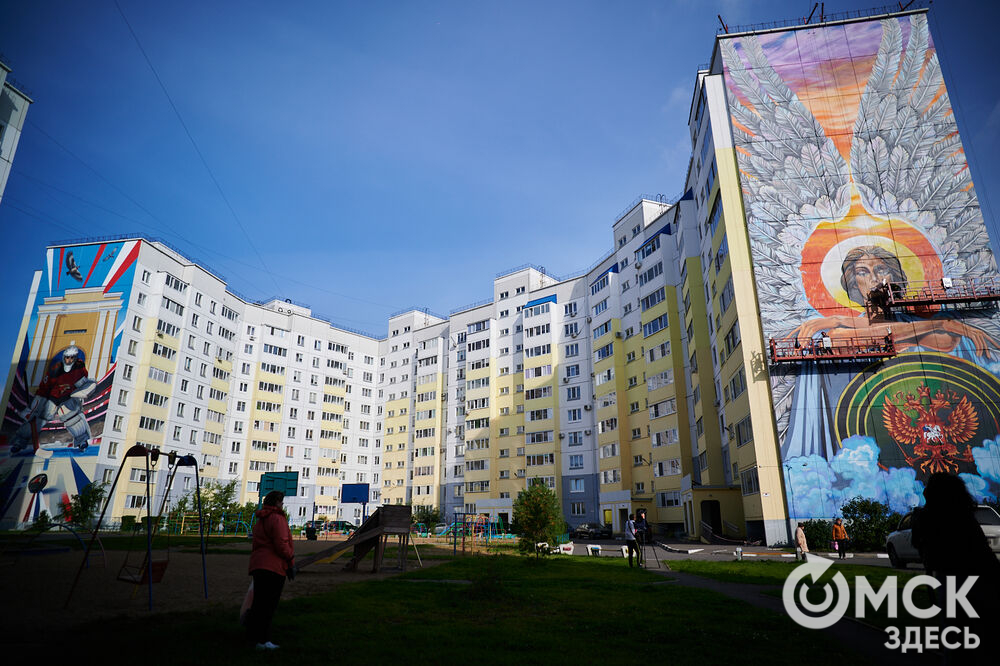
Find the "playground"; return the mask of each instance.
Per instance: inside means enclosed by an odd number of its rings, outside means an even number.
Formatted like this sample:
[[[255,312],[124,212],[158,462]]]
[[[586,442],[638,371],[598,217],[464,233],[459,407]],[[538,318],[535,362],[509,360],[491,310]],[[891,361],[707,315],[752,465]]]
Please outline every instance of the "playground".
[[[33,632],[42,617],[47,625],[64,626],[123,616],[145,617],[149,615],[146,586],[121,581],[116,578],[126,561],[135,562],[142,559],[143,553],[128,549],[128,539],[110,540],[103,556],[97,547],[91,554],[89,566],[84,569],[68,606],[66,600],[84,552],[71,536],[60,536],[36,545],[32,553],[7,559],[0,568],[0,587],[4,592],[4,606],[15,611],[5,617],[6,626],[17,631]],[[203,593],[202,559],[197,545],[171,545],[169,555],[160,547],[154,551],[169,559],[161,581],[153,586],[153,609],[156,614],[175,611],[207,612],[219,608],[239,608],[249,583],[247,568],[251,543],[244,538],[214,538],[209,542],[206,563],[208,598]],[[387,547],[385,564],[380,572],[373,573],[363,562],[356,571],[343,571],[346,557],[327,564],[317,562],[301,570],[295,580],[286,584],[283,599],[326,593],[345,583],[366,580],[380,580],[396,574],[396,545]],[[412,546],[408,546],[407,569],[435,566],[451,556],[451,549],[427,543],[419,545],[420,563]],[[317,541],[295,540],[296,557],[302,559],[347,540],[346,536],[339,535],[328,540]]]

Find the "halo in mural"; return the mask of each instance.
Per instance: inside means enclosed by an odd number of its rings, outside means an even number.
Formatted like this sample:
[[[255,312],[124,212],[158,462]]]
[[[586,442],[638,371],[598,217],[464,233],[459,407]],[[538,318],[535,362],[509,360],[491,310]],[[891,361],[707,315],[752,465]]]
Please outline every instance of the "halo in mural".
[[[921,476],[937,472],[974,472],[976,467],[970,449],[1000,431],[1000,380],[970,361],[939,353],[921,352],[902,354],[886,362],[872,366],[876,371],[859,373],[844,390],[837,405],[835,428],[838,443],[853,435],[871,436],[879,443],[882,454],[879,464],[885,467],[913,467]]]
[[[902,276],[892,275],[889,280],[902,279],[909,283],[940,279],[943,274],[939,255],[927,237],[911,225],[901,220],[880,220],[863,213],[838,222],[822,222],[818,224],[803,247],[801,271],[806,297],[812,307],[825,316],[843,314],[845,307],[860,312],[864,311],[864,298],[861,291],[849,290],[850,277],[845,275],[845,260],[852,256],[866,256],[873,253],[902,270]]]

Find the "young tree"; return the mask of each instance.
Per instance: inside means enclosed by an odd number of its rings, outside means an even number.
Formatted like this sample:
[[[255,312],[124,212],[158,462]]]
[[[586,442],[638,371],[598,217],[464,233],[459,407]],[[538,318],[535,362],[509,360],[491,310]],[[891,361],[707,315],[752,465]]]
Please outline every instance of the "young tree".
[[[93,482],[86,486],[77,494],[71,496],[68,502],[61,500],[58,518],[64,522],[77,526],[90,528],[96,519],[106,495],[106,484]]]
[[[518,545],[521,552],[537,552],[536,543],[547,542],[554,545],[557,541],[564,522],[558,498],[549,488],[542,484],[533,484],[519,494],[513,505],[514,518],[520,530]]]

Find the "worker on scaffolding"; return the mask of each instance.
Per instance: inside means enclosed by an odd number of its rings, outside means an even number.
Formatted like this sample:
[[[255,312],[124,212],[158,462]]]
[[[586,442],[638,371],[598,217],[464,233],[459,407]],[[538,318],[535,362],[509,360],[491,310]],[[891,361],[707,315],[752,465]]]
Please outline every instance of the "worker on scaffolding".
[[[829,355],[833,355],[832,340],[826,330],[821,331],[821,353]]]

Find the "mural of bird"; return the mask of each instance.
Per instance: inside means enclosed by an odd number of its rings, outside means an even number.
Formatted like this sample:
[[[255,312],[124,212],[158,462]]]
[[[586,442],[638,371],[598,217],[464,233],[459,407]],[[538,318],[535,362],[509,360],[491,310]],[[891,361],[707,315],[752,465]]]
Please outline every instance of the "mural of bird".
[[[105,253],[102,259],[102,262],[113,261],[117,254],[118,248],[112,248],[107,252]]]
[[[975,409],[967,396],[960,396],[950,389],[947,395],[939,389],[932,397],[928,386],[920,385],[917,389],[918,395],[908,394],[904,398],[902,390],[895,395],[895,402],[886,397],[883,403],[883,422],[893,440],[900,444],[912,445],[912,457],[903,452],[909,465],[919,464],[921,470],[928,473],[942,472],[957,473],[959,461],[972,462],[971,452],[968,448],[960,455],[957,446],[973,438],[979,425],[979,419]]]
[[[78,281],[83,283],[83,277],[75,260],[72,251],[67,253],[65,262],[66,266],[66,274],[72,277]]]

